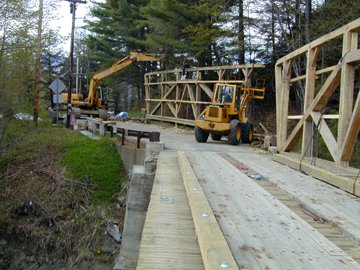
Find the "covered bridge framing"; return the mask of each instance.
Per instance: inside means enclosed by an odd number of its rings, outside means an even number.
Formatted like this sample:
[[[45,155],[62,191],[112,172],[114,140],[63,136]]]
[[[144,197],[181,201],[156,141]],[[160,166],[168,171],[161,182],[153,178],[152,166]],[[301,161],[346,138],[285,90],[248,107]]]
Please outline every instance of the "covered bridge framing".
[[[360,128],[360,112],[359,75],[356,71],[360,63],[359,37],[360,25],[360,18],[300,48],[278,60],[275,67],[276,81],[277,146],[282,153],[289,152],[296,152],[298,148],[301,154],[291,163],[299,169],[303,160],[307,158],[315,158],[314,150],[317,146],[314,142],[314,135],[316,131],[321,137],[338,171],[348,167],[358,136]],[[304,100],[301,113],[296,115],[289,115],[289,98],[292,94],[293,89],[297,86],[300,81],[303,86],[304,92]],[[354,170],[350,178],[344,181],[338,179],[330,182],[352,193],[359,193],[356,182],[357,178]],[[338,58],[334,63],[324,60],[329,54]],[[330,125],[330,121],[338,123]],[[328,101],[333,101],[330,107]],[[330,178],[328,176],[319,178]]]
[[[265,67],[261,64],[253,64],[249,65],[242,65],[222,66],[191,68],[186,69],[186,75],[183,75],[181,69],[169,70],[157,72],[153,72],[145,74],[145,99],[146,103],[147,119],[157,120],[183,124],[194,126],[194,120],[198,118],[203,112],[205,107],[209,102],[213,95],[213,87],[215,83],[223,83],[227,82],[241,84],[247,86],[251,86],[251,75],[257,69]]]

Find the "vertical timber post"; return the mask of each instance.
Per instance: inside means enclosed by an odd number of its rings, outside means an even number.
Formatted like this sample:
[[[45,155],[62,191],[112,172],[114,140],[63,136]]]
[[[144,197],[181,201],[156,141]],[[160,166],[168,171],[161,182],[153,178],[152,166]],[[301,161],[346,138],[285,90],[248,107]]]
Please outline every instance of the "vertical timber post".
[[[316,61],[318,53],[318,48],[309,48],[307,54],[306,77],[305,91],[304,104],[303,113],[305,113],[314,99],[315,89]],[[301,151],[302,155],[308,157],[313,155],[313,147],[314,143],[313,138],[313,120],[305,120],[304,122],[302,142],[302,149]]]
[[[340,98],[339,114],[338,131],[337,142],[338,140],[338,153],[336,163],[341,166],[345,167],[349,167],[349,160],[341,160],[341,149],[345,143],[346,133],[348,129],[353,109],[354,83],[355,72],[355,68],[352,64],[343,63],[341,73]],[[346,31],[343,36],[343,51],[342,53],[343,57],[349,52],[357,49],[358,39],[358,32],[354,33],[350,31]]]
[[[278,142],[280,142],[279,148],[281,151],[284,146],[287,138],[287,123],[289,100],[290,83],[291,67],[291,60],[286,60],[283,64],[282,72],[281,77],[281,93],[279,101],[279,105],[277,105],[277,108],[279,112],[280,110],[278,129]]]

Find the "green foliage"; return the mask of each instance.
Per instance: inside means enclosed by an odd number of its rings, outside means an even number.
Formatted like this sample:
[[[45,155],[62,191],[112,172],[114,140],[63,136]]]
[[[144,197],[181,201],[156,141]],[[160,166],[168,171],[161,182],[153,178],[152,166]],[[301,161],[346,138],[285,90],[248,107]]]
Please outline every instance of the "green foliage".
[[[107,205],[112,202],[115,196],[124,182],[124,169],[120,158],[116,150],[113,142],[108,138],[104,138],[99,141],[94,141],[78,133],[72,132],[66,129],[53,127],[44,125],[38,129],[34,129],[32,122],[26,124],[22,121],[13,121],[7,131],[6,136],[9,142],[16,141],[12,146],[4,149],[0,161],[0,170],[5,168],[10,163],[15,166],[20,166],[29,162],[33,162],[47,155],[53,155],[61,157],[61,162],[66,168],[70,178],[76,179],[76,181],[85,180],[96,186],[96,190],[92,197],[95,202],[103,205]],[[29,135],[24,137],[24,133]]]
[[[114,198],[114,195],[119,191],[121,186],[124,181],[124,176],[122,162],[118,154],[112,141],[109,139],[104,138],[98,141],[93,141],[86,137],[76,134],[72,134],[74,135],[65,142],[65,147],[66,151],[64,157],[62,158],[62,162],[66,167],[70,175],[74,178],[84,181],[90,181],[90,183],[97,186],[96,192],[93,196],[94,201],[101,204],[110,204]]]

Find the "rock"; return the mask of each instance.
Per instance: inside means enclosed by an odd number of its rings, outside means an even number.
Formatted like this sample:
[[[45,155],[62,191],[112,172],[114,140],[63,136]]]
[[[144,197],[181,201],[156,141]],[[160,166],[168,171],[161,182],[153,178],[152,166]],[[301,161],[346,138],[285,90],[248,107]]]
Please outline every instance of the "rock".
[[[109,234],[115,241],[120,242],[121,240],[121,234],[117,225],[113,222],[109,222],[107,226],[107,234]]]

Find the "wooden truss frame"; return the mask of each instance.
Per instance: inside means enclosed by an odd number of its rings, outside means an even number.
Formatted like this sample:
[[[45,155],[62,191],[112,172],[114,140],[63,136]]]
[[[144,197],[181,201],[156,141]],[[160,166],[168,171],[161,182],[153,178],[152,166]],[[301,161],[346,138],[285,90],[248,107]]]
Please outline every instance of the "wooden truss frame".
[[[227,82],[241,84],[245,86],[251,86],[251,76],[254,70],[258,68],[264,68],[263,64],[253,64],[249,65],[217,66],[211,67],[191,68],[185,69],[189,79],[182,79],[182,70],[178,69],[157,72],[153,72],[145,74],[145,99],[146,103],[147,119],[157,120],[194,126],[194,120],[202,115],[207,104],[209,104],[213,94],[213,87],[215,83],[223,83]],[[228,80],[225,80],[226,72],[233,74],[239,70],[241,71],[242,78],[234,78],[228,75]],[[211,73],[214,79],[204,79]]]
[[[348,167],[358,135],[360,128],[360,94],[354,93],[354,82],[356,78],[355,70],[357,69],[360,63],[360,51],[358,47],[358,39],[360,28],[360,18],[300,48],[278,60],[275,67],[276,83],[277,141],[278,149],[283,152],[290,152],[301,140],[301,154],[302,158],[312,156],[309,146],[313,141],[313,128],[317,128],[319,133],[322,137],[331,156],[337,165],[343,167]],[[328,43],[342,38],[342,54],[337,64],[332,66],[326,67],[321,69],[317,69],[317,62],[320,49]],[[293,116],[289,116],[289,96],[291,85],[300,80],[304,82],[305,90],[303,111],[302,115]],[[334,94],[337,89],[340,89],[339,112],[337,115],[323,115],[323,111],[328,101]],[[306,55],[306,70],[305,75],[298,76],[294,76],[293,63]],[[337,136],[334,136],[325,120],[326,118],[338,119]],[[315,88],[317,81],[320,74],[329,75],[320,88]],[[297,124],[291,132],[288,132],[288,120],[298,120]],[[353,98],[357,96],[355,103]]]

